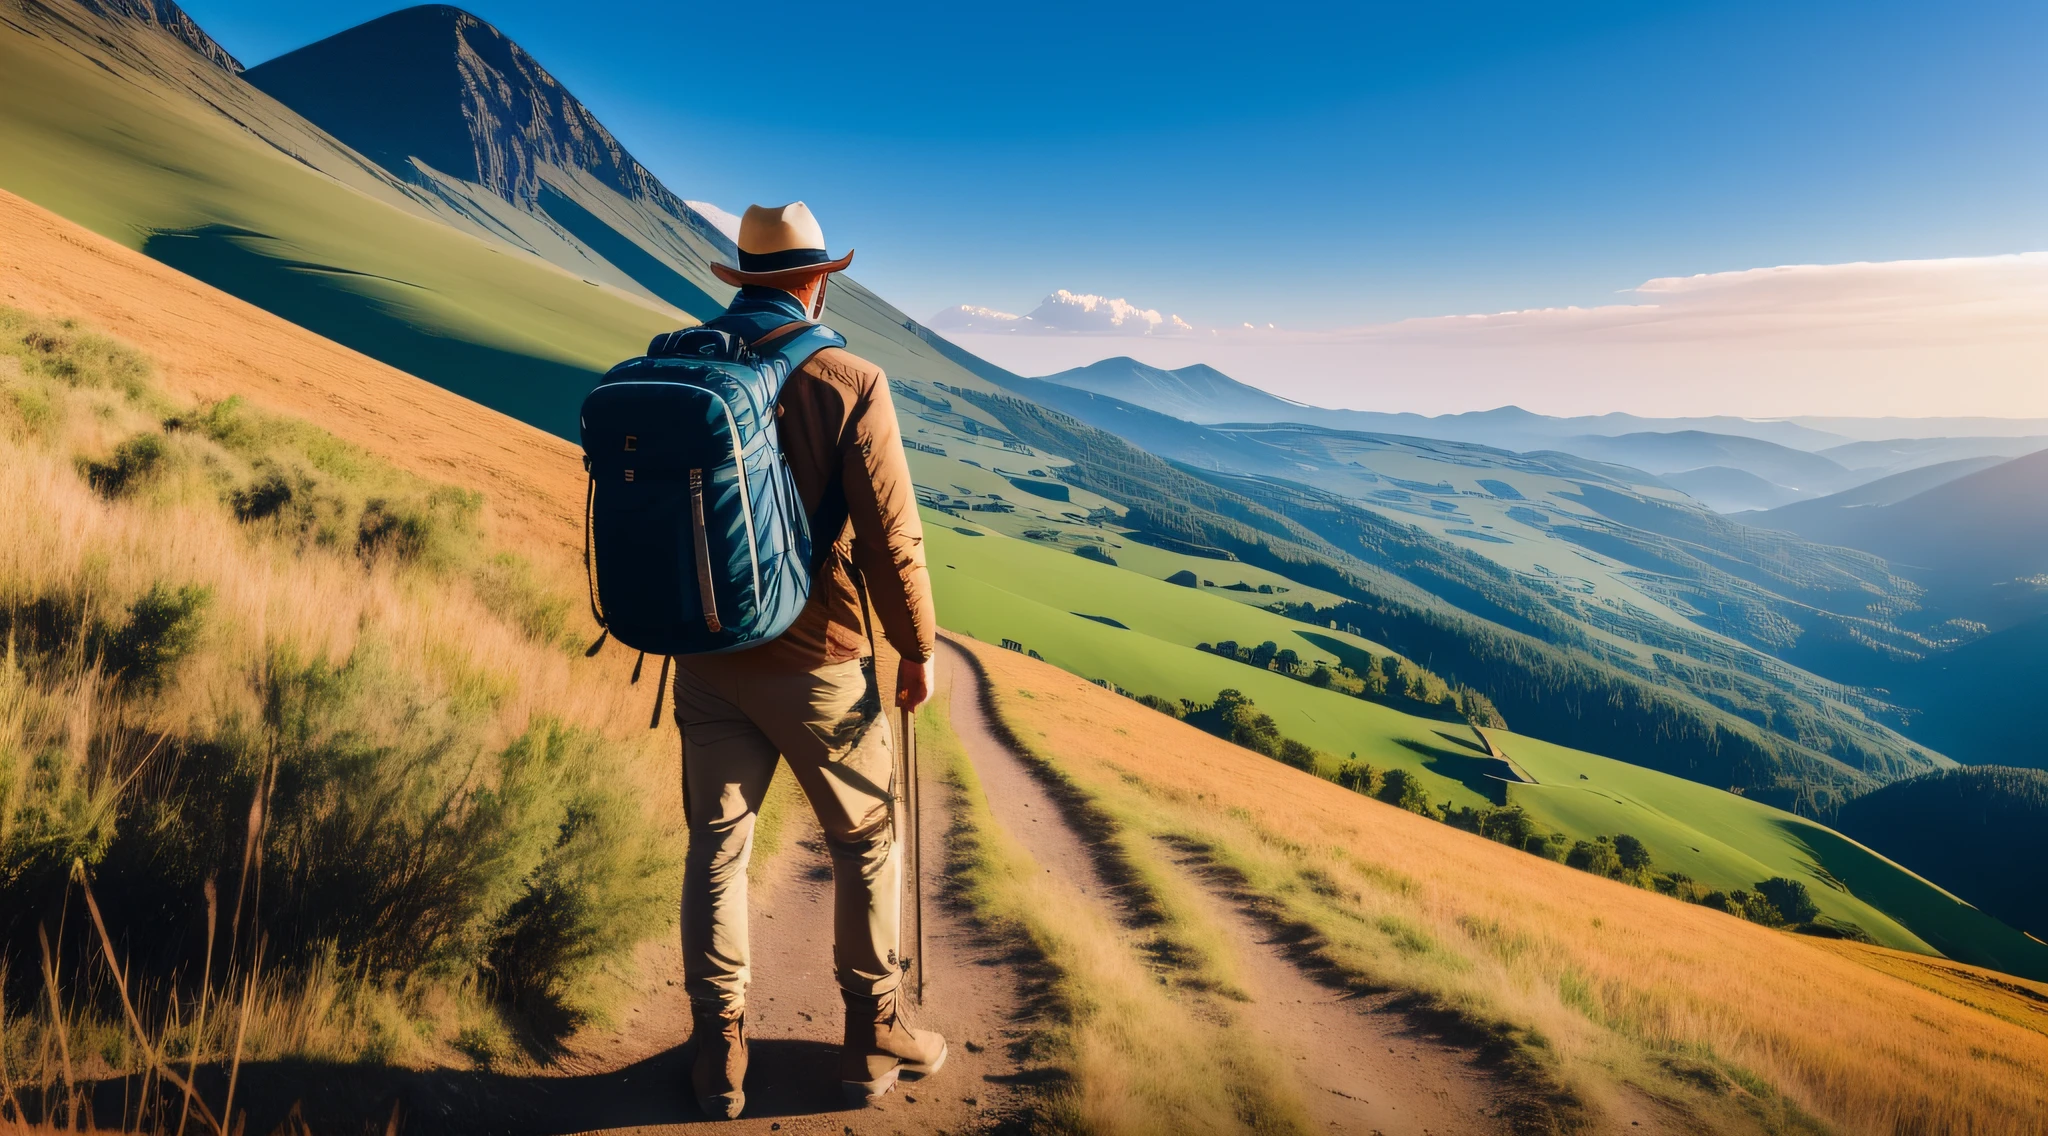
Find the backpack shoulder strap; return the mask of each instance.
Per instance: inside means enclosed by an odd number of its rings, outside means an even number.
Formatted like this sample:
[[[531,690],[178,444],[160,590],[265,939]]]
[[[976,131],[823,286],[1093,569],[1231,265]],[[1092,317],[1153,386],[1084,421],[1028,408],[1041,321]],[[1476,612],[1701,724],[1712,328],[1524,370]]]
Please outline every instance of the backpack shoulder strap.
[[[793,375],[818,351],[828,347],[844,348],[847,342],[843,336],[824,325],[805,321],[792,321],[755,339],[751,347],[765,358],[778,358],[786,362],[784,380]]]

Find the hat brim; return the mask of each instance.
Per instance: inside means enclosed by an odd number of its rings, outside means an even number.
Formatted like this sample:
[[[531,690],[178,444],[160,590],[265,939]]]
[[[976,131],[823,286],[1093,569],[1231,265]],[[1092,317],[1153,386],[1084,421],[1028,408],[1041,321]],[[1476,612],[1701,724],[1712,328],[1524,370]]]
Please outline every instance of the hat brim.
[[[832,261],[769,272],[746,272],[722,263],[711,263],[710,270],[719,280],[733,287],[752,286],[782,287],[802,282],[818,275],[843,271],[851,264],[855,250],[850,250],[843,257]]]

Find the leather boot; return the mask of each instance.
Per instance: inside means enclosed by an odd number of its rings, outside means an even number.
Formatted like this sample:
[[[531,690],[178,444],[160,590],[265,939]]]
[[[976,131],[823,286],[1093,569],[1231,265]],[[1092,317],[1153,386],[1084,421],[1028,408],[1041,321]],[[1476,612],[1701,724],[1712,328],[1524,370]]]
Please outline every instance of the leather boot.
[[[841,1085],[849,1103],[858,1104],[881,1097],[892,1089],[899,1078],[914,1080],[937,1072],[947,1059],[948,1047],[944,1037],[933,1031],[913,1029],[903,1016],[897,992],[891,991],[875,997],[842,991],[846,1015],[845,1039],[841,1059]]]
[[[697,1103],[705,1114],[714,1119],[732,1119],[738,1117],[745,1105],[743,1086],[748,1062],[748,1053],[743,1009],[723,1010],[716,1007],[693,1007],[693,1041],[696,1047],[691,1074],[692,1086]]]

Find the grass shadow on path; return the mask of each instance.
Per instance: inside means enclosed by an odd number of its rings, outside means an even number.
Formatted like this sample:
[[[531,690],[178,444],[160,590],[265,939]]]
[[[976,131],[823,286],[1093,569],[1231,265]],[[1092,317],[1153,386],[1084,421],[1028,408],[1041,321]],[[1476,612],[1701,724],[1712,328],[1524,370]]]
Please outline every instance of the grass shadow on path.
[[[447,1069],[422,1070],[304,1061],[259,1062],[242,1066],[235,1111],[246,1112],[245,1132],[280,1132],[296,1107],[304,1130],[329,1136],[385,1133],[397,1105],[398,1131],[409,1136],[542,1136],[618,1128],[709,1123],[689,1096],[689,1047],[679,1046],[615,1071],[585,1076]],[[751,1042],[745,1120],[760,1120],[847,1112],[837,1077],[838,1046],[813,1041],[769,1039]],[[98,1082],[92,1092],[93,1113],[104,1122],[132,1107],[138,1085],[129,1079]],[[203,1069],[198,1082],[206,1099],[217,1103],[224,1097],[225,1071]]]

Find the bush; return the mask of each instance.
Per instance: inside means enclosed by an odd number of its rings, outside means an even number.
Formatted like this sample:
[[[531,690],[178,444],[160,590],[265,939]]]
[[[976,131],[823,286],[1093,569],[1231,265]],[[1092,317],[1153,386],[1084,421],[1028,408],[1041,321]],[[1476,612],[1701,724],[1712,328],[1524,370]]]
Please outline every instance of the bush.
[[[1756,884],[1756,892],[1774,908],[1783,922],[1790,924],[1803,924],[1814,920],[1821,914],[1804,883],[1784,877],[1775,877]]]
[[[106,461],[84,461],[82,468],[89,485],[103,496],[115,499],[129,495],[162,472],[168,463],[168,452],[161,435],[150,432],[138,434],[121,443]]]
[[[1385,771],[1377,798],[1382,801],[1432,819],[1438,816],[1428,800],[1426,791],[1418,777],[1406,769],[1396,768]]]
[[[1522,846],[1526,852],[1554,861],[1563,861],[1566,857],[1566,837],[1561,833],[1555,832],[1543,835],[1531,835]]]
[[[1630,873],[1647,873],[1651,870],[1652,858],[1647,846],[1637,838],[1625,833],[1616,835],[1613,841],[1614,849],[1622,869]]]
[[[1318,752],[1304,743],[1291,738],[1281,738],[1277,759],[1287,766],[1314,774],[1318,768]]]
[[[1177,719],[1184,718],[1186,713],[1184,707],[1180,704],[1150,693],[1137,696],[1135,700],[1149,708]]]
[[[159,582],[131,604],[124,622],[106,635],[101,655],[105,671],[125,687],[153,695],[165,686],[177,666],[196,646],[201,626],[201,614],[212,594],[203,587],[189,585],[173,589]]]
[[[1074,549],[1077,556],[1110,566],[1116,566],[1117,562],[1107,551],[1100,546],[1093,543],[1085,543]]]
[[[1188,570],[1182,570],[1168,577],[1166,582],[1184,587],[1193,588],[1198,587],[1198,580],[1196,574]]]
[[[1613,844],[1607,836],[1603,835],[1591,842],[1582,840],[1575,842],[1564,860],[1569,867],[1610,878],[1618,876],[1622,870],[1622,864]]]
[[[1366,796],[1376,796],[1381,786],[1380,774],[1371,765],[1353,761],[1345,764],[1338,769],[1335,779],[1340,786]]]

